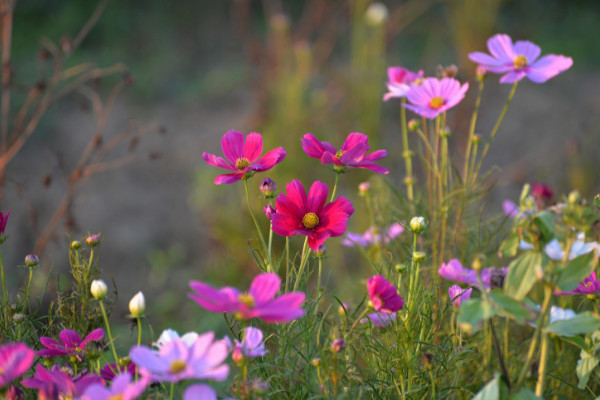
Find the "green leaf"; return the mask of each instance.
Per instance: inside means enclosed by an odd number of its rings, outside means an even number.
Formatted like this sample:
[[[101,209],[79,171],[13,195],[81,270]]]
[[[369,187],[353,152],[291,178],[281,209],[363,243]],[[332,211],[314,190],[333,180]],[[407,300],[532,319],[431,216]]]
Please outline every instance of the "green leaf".
[[[580,350],[589,351],[590,347],[586,342],[581,336],[571,336],[567,337],[561,337],[562,340],[572,344],[579,348]]]
[[[499,249],[499,254],[503,257],[514,257],[517,253],[519,246],[520,242],[520,238],[518,234],[512,233],[507,239],[503,241]]]
[[[570,291],[576,288],[583,279],[589,276],[598,262],[598,255],[593,251],[574,258],[561,272],[557,281],[557,285],[561,291]]]
[[[594,199],[594,205],[599,208],[600,208],[600,194],[597,194]]]
[[[590,312],[583,312],[570,319],[556,321],[550,324],[546,329],[546,331],[554,333],[560,336],[572,336],[574,335],[590,333],[600,328],[600,318],[592,313]]]
[[[534,215],[531,224],[535,226],[539,229],[540,237],[540,241],[545,244],[552,240],[554,237],[554,226],[552,214],[547,211],[541,211]]]
[[[578,361],[576,369],[576,373],[579,379],[578,389],[584,389],[586,386],[590,376],[595,367],[597,366],[600,361],[598,358],[582,350],[580,360]]]
[[[508,273],[505,280],[504,291],[507,295],[519,301],[523,300],[527,294],[531,289],[537,280],[536,269],[539,265],[541,268],[542,257],[541,253],[533,251],[529,251],[524,253],[510,263]]]
[[[537,396],[536,396],[534,392],[527,388],[523,387],[517,393],[513,394],[510,396],[510,400],[544,400]]]
[[[499,400],[500,396],[499,374],[495,374],[495,377],[480,390],[471,400]]]
[[[526,309],[525,309],[521,303],[505,295],[498,289],[494,289],[488,293],[488,297],[495,307],[496,314],[513,319],[520,324],[524,323],[526,319],[531,318],[532,314]]]
[[[486,320],[494,316],[494,310],[492,306],[489,302],[479,299],[470,299],[461,304],[457,321],[460,324],[467,324],[474,327],[481,322]]]

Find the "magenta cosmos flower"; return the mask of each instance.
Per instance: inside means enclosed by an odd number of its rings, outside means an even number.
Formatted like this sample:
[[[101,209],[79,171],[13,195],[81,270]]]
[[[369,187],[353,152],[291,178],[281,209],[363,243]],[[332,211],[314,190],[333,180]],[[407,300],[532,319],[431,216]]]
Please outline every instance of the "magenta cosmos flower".
[[[0,346],[0,388],[1,388],[22,375],[30,368],[34,361],[35,352],[24,344],[22,343],[11,343]]]
[[[143,376],[137,381],[132,381],[133,375],[126,372],[116,376],[112,382],[110,388],[106,388],[102,384],[98,383],[90,385],[85,391],[84,395],[81,398],[81,400],[132,400],[138,398],[144,391],[150,382],[148,376]]]
[[[75,355],[80,361],[86,345],[89,341],[97,341],[104,338],[104,333],[103,329],[99,328],[93,331],[82,340],[77,332],[67,329],[64,330],[59,333],[60,342],[57,341],[49,337],[41,337],[39,342],[47,348],[38,351],[37,356],[52,356]]]
[[[381,275],[377,275],[370,278],[367,282],[368,296],[369,294],[370,301],[374,309],[379,312],[392,313],[402,309],[403,305],[403,301],[402,297],[398,295],[396,287],[389,282]]]
[[[244,135],[237,131],[228,131],[223,137],[221,144],[223,153],[227,160],[217,156],[204,152],[203,157],[206,162],[211,165],[233,171],[233,173],[220,175],[215,178],[214,184],[230,184],[240,180],[249,178],[256,172],[260,172],[267,171],[280,162],[285,158],[286,154],[285,150],[281,147],[271,150],[262,157],[263,145],[262,135],[255,133],[250,133],[244,141]]]
[[[500,79],[500,83],[513,83],[521,80],[525,77],[536,83],[542,83],[571,67],[573,63],[572,58],[561,55],[550,54],[539,58],[541,51],[540,47],[529,41],[518,41],[513,45],[511,38],[505,34],[498,34],[488,39],[487,44],[491,56],[485,53],[479,52],[474,52],[469,54],[470,59],[486,68],[489,72],[504,74]]]
[[[451,302],[452,301],[455,308],[459,308],[461,303],[469,299],[472,292],[472,288],[464,289],[457,285],[452,285],[448,291]]]
[[[10,210],[5,214],[4,215],[1,211],[0,214],[0,235],[4,235],[4,234],[9,216],[10,214]]]
[[[571,291],[567,292],[557,292],[554,294],[563,296],[566,295],[575,295],[580,294],[589,295],[596,294],[600,293],[600,280],[597,280],[595,271],[593,272],[579,284],[578,287]]]
[[[212,312],[227,313],[234,313],[237,318],[245,320],[255,318],[259,318],[268,323],[276,323],[287,322],[304,316],[304,311],[301,307],[305,300],[305,294],[301,292],[294,292],[275,297],[281,285],[281,280],[276,273],[263,273],[255,277],[247,293],[242,293],[235,288],[225,287],[217,290],[210,286],[201,282],[193,281],[188,284],[195,293],[187,295],[202,307]]]
[[[412,85],[406,95],[410,104],[404,103],[403,106],[411,110],[425,118],[431,119],[457,105],[464,97],[469,87],[468,83],[460,85],[459,81],[453,78],[444,78],[440,80],[436,78],[426,78],[421,85]]]
[[[388,67],[388,78],[387,87],[389,91],[388,93],[384,94],[383,99],[385,102],[391,98],[398,98],[405,97],[411,86],[416,81],[423,79],[424,74],[423,70],[420,70],[416,73],[401,67]]]
[[[273,231],[279,235],[287,237],[297,235],[303,235],[308,237],[308,244],[313,251],[317,251],[327,238],[340,236],[344,234],[349,216],[353,214],[354,210],[351,203],[344,197],[340,197],[334,201],[326,204],[328,193],[328,188],[326,184],[318,181],[313,183],[307,195],[301,181],[294,180],[286,186],[287,195],[282,193],[276,198],[276,213],[271,215],[272,227]]]
[[[214,332],[209,332],[198,336],[192,347],[180,339],[176,339],[164,344],[157,352],[146,346],[136,346],[130,350],[130,357],[140,369],[142,375],[149,375],[153,381],[164,382],[177,382],[189,379],[210,379],[221,381],[227,378],[229,371],[229,366],[223,363],[228,355],[227,344],[223,340],[214,341]]]
[[[378,150],[367,155],[366,153],[371,147],[367,144],[368,136],[361,133],[351,133],[346,139],[339,151],[328,142],[320,142],[312,133],[307,133],[301,141],[303,149],[308,156],[322,160],[320,164],[332,164],[337,172],[344,172],[347,167],[368,169],[380,174],[388,174],[390,171],[383,167],[374,164],[374,162],[384,158],[387,154],[387,150]]]
[[[347,234],[347,238],[342,241],[342,244],[349,247],[355,247],[355,245],[363,247],[370,247],[378,243],[388,244],[392,240],[401,235],[404,229],[402,225],[398,223],[394,223],[384,230],[383,235],[377,232],[376,228],[371,227],[363,234],[354,233],[350,232]]]
[[[62,399],[73,399],[83,394],[90,385],[101,382],[101,377],[94,375],[87,375],[73,378],[61,370],[59,365],[55,365],[52,370],[47,370],[38,364],[33,378],[24,379],[21,384],[25,387],[39,390],[38,398],[51,399],[57,398]]]

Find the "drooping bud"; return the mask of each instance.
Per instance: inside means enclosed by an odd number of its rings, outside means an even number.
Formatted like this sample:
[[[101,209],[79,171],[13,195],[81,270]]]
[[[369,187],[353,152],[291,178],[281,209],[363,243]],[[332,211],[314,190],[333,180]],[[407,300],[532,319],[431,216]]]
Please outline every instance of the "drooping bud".
[[[34,268],[38,266],[39,264],[39,258],[34,254],[30,254],[25,257],[25,265],[30,268]]]
[[[259,188],[264,197],[268,199],[274,197],[277,190],[277,185],[271,178],[267,177],[262,180]]]
[[[96,300],[100,300],[106,297],[107,291],[107,286],[105,282],[101,280],[93,280],[91,286],[90,290],[92,295]]]
[[[143,316],[145,309],[145,299],[143,293],[140,291],[130,300],[129,305],[129,309],[132,316],[136,318],[139,318]]]
[[[269,204],[263,208],[263,211],[268,219],[272,220],[272,215],[276,213],[276,209],[272,206]]]
[[[412,218],[409,225],[411,230],[415,233],[418,234],[420,233],[426,228],[427,224],[424,218],[425,217],[417,216]]]

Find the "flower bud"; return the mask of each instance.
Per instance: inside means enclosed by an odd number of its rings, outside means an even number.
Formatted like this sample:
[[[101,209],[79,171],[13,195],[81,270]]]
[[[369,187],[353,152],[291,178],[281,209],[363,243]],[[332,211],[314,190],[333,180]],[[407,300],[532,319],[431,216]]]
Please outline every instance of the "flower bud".
[[[315,366],[317,367],[320,366],[321,361],[320,358],[315,358],[311,360],[311,363]]]
[[[404,273],[407,269],[407,266],[404,264],[396,264],[395,267],[396,272],[400,273],[400,274]]]
[[[482,140],[480,135],[476,134],[474,134],[473,137],[473,142],[474,144],[478,144],[481,143]]]
[[[272,206],[269,204],[263,208],[263,211],[268,219],[272,220],[272,215],[276,213],[276,209]]]
[[[410,222],[410,228],[414,233],[418,234],[420,233],[426,228],[427,224],[424,218],[425,217],[418,216],[417,217],[413,217]]]
[[[326,255],[327,249],[325,245],[320,245],[316,251],[314,251],[314,253],[315,257],[320,258],[324,257]]]
[[[442,73],[442,77],[445,78],[445,77],[450,78],[455,78],[458,73],[458,68],[456,65],[452,64],[443,68]]]
[[[413,254],[413,258],[415,262],[419,263],[423,263],[425,261],[426,255],[424,252],[419,251],[415,251]]]
[[[572,205],[579,204],[581,199],[580,193],[576,190],[569,193],[568,198],[568,203]]]
[[[235,347],[232,352],[232,360],[239,366],[243,365],[244,363],[244,356],[241,348],[239,347]]]
[[[451,131],[449,127],[445,127],[443,128],[442,128],[439,134],[442,138],[451,136]]]
[[[334,340],[333,340],[331,345],[331,349],[333,353],[338,353],[344,350],[345,346],[345,343],[343,339],[342,338],[338,338]]]
[[[86,239],[86,244],[90,247],[94,247],[98,245],[99,243],[99,235],[97,234],[91,234],[93,235],[89,235]]]
[[[143,293],[140,291],[130,300],[129,305],[129,309],[132,316],[136,318],[139,318],[143,316],[145,309],[145,299]]]
[[[409,119],[407,126],[409,131],[414,131],[418,129],[420,125],[420,122],[416,119],[411,119],[410,121]]]
[[[107,291],[107,286],[105,282],[101,280],[93,280],[91,286],[90,291],[91,289],[91,293],[96,300],[100,300],[106,297]]]
[[[268,199],[269,198],[273,198],[275,195],[277,189],[277,185],[275,183],[271,178],[267,177],[262,180],[262,181],[260,185],[260,190],[264,197]]]
[[[25,315],[21,313],[17,313],[12,316],[14,323],[20,323],[25,319]]]
[[[484,80],[487,74],[487,70],[483,65],[479,65],[476,69],[476,75],[477,79],[481,81]]]
[[[371,187],[370,183],[368,182],[363,182],[359,184],[358,189],[360,195],[362,196],[366,196],[369,194]]]
[[[75,240],[73,242],[72,240],[70,247],[72,248],[70,249],[76,250],[80,248],[81,247],[81,243],[79,241]]]
[[[389,14],[388,10],[385,4],[379,2],[375,2],[370,4],[366,11],[365,16],[367,23],[372,26],[376,26],[380,25],[385,22]]]
[[[34,254],[30,254],[25,257],[25,265],[30,268],[33,268],[38,266],[39,264],[39,258]]]
[[[341,317],[345,317],[350,310],[350,304],[346,302],[342,303],[338,308],[338,315]]]

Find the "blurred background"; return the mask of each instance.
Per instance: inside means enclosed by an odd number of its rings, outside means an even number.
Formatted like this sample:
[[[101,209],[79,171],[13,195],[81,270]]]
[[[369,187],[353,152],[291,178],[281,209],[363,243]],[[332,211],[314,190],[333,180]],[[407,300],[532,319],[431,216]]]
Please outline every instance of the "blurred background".
[[[221,155],[220,139],[227,130],[262,133],[266,150],[283,145],[289,155],[279,166],[250,180],[257,214],[264,205],[257,189],[262,177],[271,176],[282,191],[291,179],[300,178],[307,188],[315,179],[333,184],[334,174],[302,152],[300,138],[308,132],[339,147],[350,131],[368,134],[372,149],[386,148],[389,156],[380,163],[392,171],[383,177],[359,169],[341,177],[339,192],[356,202],[357,213],[351,219],[349,230],[363,233],[369,225],[355,186],[366,179],[384,191],[403,185],[398,101],[382,102],[388,66],[400,65],[434,77],[440,66],[458,65],[458,79],[472,82],[467,98],[449,114],[453,158],[459,166],[476,89],[473,73],[476,66],[466,58],[470,51],[486,51],[486,40],[495,33],[507,33],[515,40],[530,40],[542,47],[542,54],[555,53],[573,57],[573,68],[542,85],[523,80],[484,165],[484,170],[495,169],[488,182],[493,188],[485,206],[486,212],[499,213],[503,198],[516,200],[524,182],[548,183],[557,198],[575,188],[588,198],[600,191],[598,168],[600,143],[600,47],[600,3],[595,0],[420,0],[372,2],[368,0],[267,0],[189,1],[134,0],[127,2],[108,2],[100,18],[68,60],[66,67],[85,64],[102,67],[123,63],[120,75],[94,79],[86,84],[105,97],[119,78],[127,82],[106,119],[102,140],[106,142],[123,130],[138,130],[145,135],[114,150],[119,157],[137,154],[136,160],[96,174],[78,188],[40,255],[45,273],[37,273],[35,292],[42,293],[50,271],[49,289],[59,287],[68,269],[67,248],[71,239],[101,232],[100,261],[106,280],[118,283],[117,318],[127,313],[126,303],[139,289],[147,293],[149,318],[156,328],[200,329],[175,316],[190,315],[208,329],[223,318],[202,311],[184,296],[190,279],[245,288],[257,271],[246,243],[257,236],[247,211],[242,184],[215,186],[212,179],[222,171],[203,163],[202,152]],[[69,174],[98,126],[93,104],[83,91],[75,91],[51,106],[19,154],[7,166],[1,210],[11,210],[3,256],[12,288],[24,280],[25,269],[14,269],[35,248],[37,239],[68,191]],[[12,49],[13,109],[25,102],[26,87],[40,83],[43,42],[69,43],[97,7],[94,1],[50,0],[42,2],[16,2],[14,15]],[[477,131],[486,139],[511,89],[492,76],[486,83]],[[341,249],[341,239],[328,240],[331,280],[346,280],[348,270],[362,270],[355,250]]]

